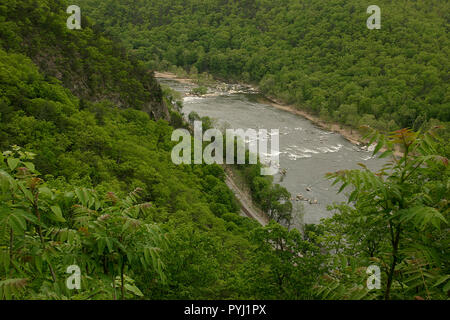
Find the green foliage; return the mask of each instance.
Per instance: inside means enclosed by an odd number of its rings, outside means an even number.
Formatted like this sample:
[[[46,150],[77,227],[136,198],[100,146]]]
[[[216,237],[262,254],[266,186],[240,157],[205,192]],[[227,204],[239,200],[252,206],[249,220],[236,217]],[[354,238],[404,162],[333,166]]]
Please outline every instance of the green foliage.
[[[253,254],[245,266],[245,284],[253,298],[258,299],[311,299],[313,296],[313,286],[324,270],[323,266],[324,256],[320,254],[319,247],[308,241],[305,241],[300,233],[295,229],[290,231],[278,224],[272,221],[266,227],[255,229],[252,235],[253,238],[258,245]]]
[[[0,47],[9,53],[18,53],[28,56],[39,68],[49,82],[54,83],[57,79],[75,95],[89,101],[98,101],[106,98],[114,102],[117,107],[132,108],[148,112],[152,117],[168,119],[167,110],[162,101],[162,92],[154,77],[145,68],[140,62],[126,51],[120,41],[109,39],[93,27],[82,11],[82,30],[69,30],[66,25],[68,2],[63,0],[50,0],[36,1],[32,0],[14,1],[7,0],[2,3],[0,27]],[[62,106],[38,100],[28,106],[43,115],[50,116]],[[42,88],[56,98],[62,95],[52,87]],[[9,83],[16,83],[14,74],[2,72],[3,76],[10,76]],[[33,81],[33,77],[29,77],[28,81]]]
[[[0,165],[1,187],[2,191],[0,213],[1,274],[0,297],[5,299],[18,298],[51,298],[64,299],[72,297],[72,293],[64,287],[65,270],[71,265],[77,265],[83,270],[82,277],[87,288],[76,293],[77,297],[106,298],[105,294],[109,292],[106,280],[110,274],[110,283],[114,289],[109,299],[116,298],[114,280],[116,275],[120,276],[121,298],[125,298],[125,290],[134,289],[133,293],[139,293],[139,289],[124,282],[125,275],[129,282],[136,274],[147,273],[156,279],[165,280],[163,263],[160,257],[160,251],[166,247],[166,241],[158,227],[148,220],[147,210],[151,204],[137,202],[137,190],[122,200],[109,193],[103,200],[93,191],[81,187],[68,192],[50,188],[38,175],[31,161],[34,155],[23,151],[18,147],[14,147],[13,151],[4,151]],[[44,291],[45,286],[58,287],[50,295]],[[100,282],[105,286],[93,287],[92,283]],[[91,290],[100,290],[104,291],[92,294]]]
[[[381,9],[381,30],[369,30],[366,25],[368,3],[355,0],[326,1],[322,0],[257,0],[253,1],[191,0],[156,0],[137,3],[133,0],[123,1],[119,4],[112,0],[103,1],[83,0],[81,4],[99,27],[123,40],[128,48],[132,50],[153,69],[179,72],[183,69],[191,71],[193,79],[199,73],[208,72],[219,78],[257,83],[264,93],[311,112],[348,126],[370,125],[381,130],[390,131],[405,127],[419,129],[420,125],[434,118],[444,122],[450,121],[449,83],[447,77],[449,70],[447,24],[449,8],[448,2],[435,0],[401,1],[381,0],[376,3]]]
[[[253,246],[248,231],[257,227],[257,223],[238,215],[239,209],[232,193],[226,186],[223,169],[216,165],[177,166],[172,163],[170,153],[174,144],[170,139],[173,129],[165,120],[154,121],[156,109],[147,109],[151,101],[157,101],[162,93],[151,75],[133,67],[126,52],[117,56],[111,41],[94,32],[84,23],[82,32],[66,31],[62,1],[48,1],[38,3],[29,1],[17,3],[10,1],[2,8],[3,24],[9,24],[11,28],[2,28],[2,44],[0,51],[0,148],[6,150],[18,145],[0,156],[0,186],[2,190],[0,205],[1,232],[0,241],[0,297],[10,299],[37,299],[192,298],[206,299],[213,298],[245,297],[243,291],[233,285],[241,277],[240,268]],[[66,269],[71,264],[79,264],[82,274],[81,290],[71,291],[65,287]],[[181,107],[176,96],[166,90],[164,100],[174,115]],[[76,44],[73,55],[66,53],[71,62],[52,59],[71,46],[70,37]],[[87,88],[79,82],[94,76],[102,78],[102,83]],[[32,16],[27,23],[18,23],[24,5]],[[91,52],[101,65],[93,70],[96,65],[89,53],[80,59],[78,52]],[[130,84],[125,87],[110,77],[119,76]],[[53,72],[61,73],[60,81],[52,76]],[[38,51],[49,55],[40,60]],[[29,39],[30,46],[20,46]],[[10,37],[3,37],[11,29]],[[145,97],[138,97],[145,90]],[[78,74],[81,78],[70,78]]]
[[[259,161],[256,165],[236,165],[237,170],[242,174],[246,182],[250,186],[251,195],[255,203],[273,220],[286,226],[290,225],[292,221],[293,215],[292,216],[293,208],[292,203],[290,200],[291,196],[287,189],[277,184],[273,184],[273,176],[260,176],[262,165]],[[247,151],[246,158],[246,163],[248,163],[249,154]]]
[[[191,94],[201,96],[201,95],[205,95],[208,91],[209,90],[205,87],[196,87],[191,90]]]
[[[337,183],[341,183],[340,192],[350,186],[349,205],[335,205],[336,215],[324,222],[325,232],[323,244],[343,259],[355,258],[353,264],[359,268],[377,263],[383,272],[382,279],[385,288],[374,297],[401,299],[411,299],[415,296],[426,299],[445,299],[449,293],[448,280],[449,271],[448,266],[449,252],[448,221],[450,209],[448,201],[448,196],[450,191],[448,159],[436,153],[440,140],[433,130],[422,133],[404,129],[391,133],[387,137],[374,130],[369,130],[367,138],[377,143],[374,154],[383,148],[387,148],[380,156],[392,155],[390,160],[379,172],[372,172],[363,165],[364,170],[346,170],[327,175]],[[354,280],[349,275],[350,271],[341,270],[333,276],[341,289],[342,297],[349,298],[350,286]],[[400,155],[396,151],[398,146],[403,151]]]
[[[370,33],[364,28],[365,8],[354,0],[341,3],[254,1],[152,1],[123,3],[82,1],[83,30],[69,31],[65,26],[67,2],[59,0],[31,1],[7,1],[0,6],[0,151],[0,182],[0,299],[376,299],[449,298],[449,277],[448,130],[435,135],[439,121],[449,121],[445,77],[448,70],[442,24],[445,3],[419,1],[402,11],[386,1],[393,18],[383,26],[388,32]],[[335,215],[318,226],[305,225],[303,233],[280,226],[291,224],[293,210],[288,191],[260,174],[261,164],[237,166],[250,187],[254,201],[274,220],[266,227],[239,215],[239,207],[225,183],[225,171],[218,165],[173,165],[170,154],[174,143],[170,139],[174,127],[189,127],[179,116],[182,106],[177,95],[158,85],[148,68],[169,68],[174,65],[189,69],[202,83],[210,80],[205,71],[224,77],[258,82],[263,90],[352,126],[365,123],[381,129],[409,126],[423,131],[400,130],[386,136],[374,130],[366,137],[377,144],[374,152],[391,159],[378,173],[362,168],[328,175],[345,190],[350,186],[349,203],[334,205]],[[381,266],[383,291],[367,291],[365,268],[372,263]],[[76,263],[81,269],[81,290],[70,290],[66,287],[67,267]],[[203,120],[205,130],[214,125],[211,119],[192,113],[189,121]],[[109,38],[120,35],[129,50]],[[95,26],[84,16],[84,7],[96,20]],[[422,41],[411,41],[412,34],[421,36]],[[100,32],[102,23],[110,36]],[[322,32],[332,33],[324,42]]]

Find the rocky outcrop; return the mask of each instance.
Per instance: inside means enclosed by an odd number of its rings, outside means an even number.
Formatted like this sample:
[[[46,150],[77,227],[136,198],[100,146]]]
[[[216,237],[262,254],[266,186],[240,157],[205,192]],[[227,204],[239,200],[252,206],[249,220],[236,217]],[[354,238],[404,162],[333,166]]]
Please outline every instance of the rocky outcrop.
[[[16,37],[6,37],[4,30],[0,31],[1,39],[0,43],[4,48],[19,52],[31,58],[45,76],[51,81],[58,80],[75,95],[84,101],[97,102],[104,100],[109,100],[118,108],[131,108],[147,112],[151,118],[156,120],[161,119],[169,120],[169,111],[163,100],[161,89],[153,74],[143,67],[133,55],[116,39],[109,39],[107,35],[94,28],[88,20],[82,20],[82,28],[78,30],[68,30],[65,21],[67,15],[62,0],[52,2],[38,2],[32,7],[25,1],[9,6],[5,17],[15,31]],[[28,24],[23,23],[23,12],[28,12]],[[24,25],[33,25],[31,29]]]

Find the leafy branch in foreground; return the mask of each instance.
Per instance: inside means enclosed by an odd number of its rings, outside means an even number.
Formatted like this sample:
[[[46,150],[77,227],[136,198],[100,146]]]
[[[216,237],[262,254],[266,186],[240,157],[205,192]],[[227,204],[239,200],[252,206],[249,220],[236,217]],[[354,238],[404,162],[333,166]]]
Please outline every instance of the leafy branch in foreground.
[[[13,150],[0,154],[0,299],[20,299],[24,298],[55,299],[117,298],[117,289],[122,299],[142,296],[142,293],[134,283],[133,277],[138,274],[147,273],[163,282],[165,281],[164,266],[159,254],[166,246],[166,240],[160,229],[147,218],[147,210],[152,204],[138,202],[140,189],[136,189],[124,199],[119,199],[111,192],[102,200],[94,190],[80,188],[67,192],[48,188],[32,164],[33,154],[22,151],[20,147],[13,146]],[[65,287],[66,270],[69,265],[78,265],[82,271],[82,288],[73,293]]]
[[[341,231],[336,227],[328,229],[325,239],[330,243],[334,243],[333,249],[342,256],[355,255],[367,265],[369,258],[382,266],[384,282],[383,299],[399,298],[424,297],[428,299],[439,297],[444,298],[450,290],[448,263],[449,256],[448,221],[449,210],[448,197],[450,189],[448,159],[436,153],[439,139],[435,133],[435,129],[422,133],[404,129],[393,132],[387,136],[369,128],[368,138],[370,143],[377,142],[373,155],[385,148],[380,157],[391,156],[390,160],[377,172],[370,171],[364,164],[360,164],[363,170],[344,170],[326,175],[329,179],[334,180],[333,184],[340,184],[339,193],[347,188],[351,189],[347,205],[337,205],[333,207],[339,213],[329,220],[325,225],[341,225]]]

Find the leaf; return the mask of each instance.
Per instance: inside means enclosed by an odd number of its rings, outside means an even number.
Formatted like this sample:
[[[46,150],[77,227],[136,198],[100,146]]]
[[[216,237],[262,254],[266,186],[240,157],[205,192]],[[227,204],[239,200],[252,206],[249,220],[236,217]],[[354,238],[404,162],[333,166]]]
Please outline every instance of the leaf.
[[[354,190],[351,194],[348,200],[349,203],[355,201],[357,197],[358,193],[358,190]]]
[[[393,154],[394,153],[390,150],[387,150],[383,152],[379,157],[380,159],[385,158]]]
[[[9,167],[12,172],[16,167],[17,167],[20,162],[20,160],[15,158],[8,158],[7,161]]]
[[[339,193],[340,193],[347,187],[349,183],[347,182],[345,182],[340,188],[338,192]]]
[[[415,207],[407,209],[401,210],[398,213],[401,218],[401,221],[412,221],[415,226],[423,230],[427,225],[431,223],[435,227],[440,230],[440,223],[443,222],[447,224],[447,221],[443,215],[437,210],[435,208],[429,207],[419,206],[421,207]]]
[[[446,294],[449,290],[450,292],[450,281],[448,282],[447,283],[444,287],[443,290]]]
[[[358,166],[360,166],[366,170],[368,170],[368,168],[365,164],[361,163],[357,163]]]
[[[374,156],[375,155],[379,152],[384,145],[385,143],[385,136],[383,135],[382,134],[377,145],[374,150],[372,155]]]
[[[32,222],[37,222],[36,217],[25,211],[20,209],[9,208],[6,206],[2,206],[4,207],[0,207],[0,227],[8,226],[13,228],[14,232],[21,233],[26,229],[26,224],[25,220]]]
[[[45,187],[41,187],[40,189],[39,187],[39,193],[51,199],[53,198],[53,193],[49,188]]]
[[[43,265],[43,260],[41,256],[40,255],[36,255],[34,260],[36,268],[38,269],[39,273],[42,273]]]
[[[75,189],[75,193],[83,206],[87,206],[87,203],[88,199],[86,193],[85,194],[84,189],[77,189],[79,188]]]
[[[450,275],[444,275],[446,276],[442,276],[433,286],[434,287],[438,286],[449,279],[450,279]]]
[[[72,230],[68,230],[67,233],[67,239],[70,244],[73,244],[75,236],[75,232]]]
[[[52,218],[56,221],[60,222],[64,222],[66,221],[63,216],[62,213],[62,212],[59,206],[53,206],[50,208],[53,213],[54,213],[54,217],[50,217]]]
[[[11,186],[15,184],[15,182],[13,178],[6,172],[2,170],[0,170],[0,185],[4,191],[5,190],[7,189]]]
[[[379,135],[379,134],[377,131],[371,138],[369,142],[368,141],[368,146],[372,145],[372,143],[373,143],[378,139]]]
[[[15,214],[11,215],[9,220],[9,224],[13,230],[17,232],[24,231],[26,228],[26,223],[24,219],[19,215],[13,215]]]
[[[144,254],[145,262],[146,262],[145,264],[149,265],[151,261],[149,250],[150,249],[146,247],[145,249],[144,247]]]
[[[129,291],[138,296],[142,297],[144,296],[142,292],[141,293],[140,289],[133,285],[129,284],[125,284],[125,288]]]
[[[23,163],[27,169],[28,169],[33,172],[35,172],[35,167],[33,163],[29,162],[23,162]]]
[[[107,246],[110,253],[113,252],[113,245],[110,239],[106,237],[105,240]]]
[[[74,192],[70,191],[71,192],[66,192],[64,195],[65,198],[72,199],[74,196],[75,195]]]
[[[94,208],[97,212],[101,207],[101,201],[96,199],[95,202],[95,206]]]
[[[95,198],[91,196],[91,192],[88,189],[84,188],[81,189],[77,188],[76,190],[75,188],[75,193],[83,206],[89,208],[94,204]]]
[[[368,290],[364,289],[360,290],[357,290],[352,297],[352,300],[361,300],[369,293]]]
[[[102,255],[105,248],[106,244],[105,240],[102,238],[97,240],[98,254],[101,255]]]

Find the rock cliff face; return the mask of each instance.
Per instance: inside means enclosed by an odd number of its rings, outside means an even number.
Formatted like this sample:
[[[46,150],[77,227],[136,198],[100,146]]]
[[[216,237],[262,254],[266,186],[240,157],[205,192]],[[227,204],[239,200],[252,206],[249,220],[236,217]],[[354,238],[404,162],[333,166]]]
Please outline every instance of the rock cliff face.
[[[147,70],[126,50],[118,40],[112,40],[97,30],[93,29],[89,20],[82,14],[81,30],[71,30],[67,28],[66,21],[69,16],[65,11],[67,6],[65,2],[60,0],[22,1],[8,4],[4,9],[6,13],[6,18],[4,22],[0,22],[0,43],[5,50],[23,53],[32,59],[46,77],[55,78],[62,82],[64,86],[81,99],[94,102],[105,100],[109,100],[116,106],[122,108],[132,108],[145,111],[155,120],[162,119],[169,120],[169,112],[162,98],[162,91],[153,74]],[[32,23],[28,24],[22,23],[25,17]],[[14,30],[15,36],[11,36],[9,30]]]

